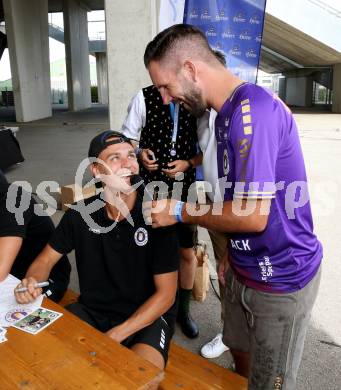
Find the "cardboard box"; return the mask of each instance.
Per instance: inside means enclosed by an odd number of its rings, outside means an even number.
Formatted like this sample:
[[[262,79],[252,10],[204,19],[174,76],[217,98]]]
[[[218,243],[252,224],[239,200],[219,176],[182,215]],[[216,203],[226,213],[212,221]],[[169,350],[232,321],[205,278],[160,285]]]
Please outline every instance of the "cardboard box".
[[[68,185],[61,187],[61,209],[65,212],[68,208],[67,204],[71,204],[76,202],[82,199],[86,199],[92,196],[96,195],[96,189],[95,185],[88,187],[81,188],[78,186],[77,196],[76,193],[76,185],[74,184],[70,184],[72,185]]]

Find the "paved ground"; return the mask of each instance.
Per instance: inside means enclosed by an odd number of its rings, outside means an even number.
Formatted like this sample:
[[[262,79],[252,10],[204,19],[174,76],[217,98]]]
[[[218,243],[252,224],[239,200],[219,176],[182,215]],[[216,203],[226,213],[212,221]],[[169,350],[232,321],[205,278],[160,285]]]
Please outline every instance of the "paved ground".
[[[301,140],[308,173],[316,233],[324,245],[324,257],[322,281],[319,295],[313,313],[311,325],[307,337],[298,383],[298,390],[339,390],[341,374],[341,282],[341,209],[338,196],[341,188],[341,115],[329,114],[299,113],[295,115],[300,129]],[[10,180],[30,180],[34,189],[41,180],[55,180],[63,185],[72,183],[74,174],[80,160],[86,155],[89,141],[95,133],[108,128],[106,107],[97,106],[97,110],[88,110],[74,115],[58,109],[54,118],[21,125],[18,136],[26,161],[19,166],[13,168],[6,174]],[[215,335],[221,329],[219,302],[211,290],[207,299],[204,303],[193,302],[192,309],[193,315],[200,325],[200,337],[193,341],[186,339],[178,330],[175,336],[176,341],[197,353],[202,344]],[[7,109],[6,116],[0,107],[0,122],[13,122],[13,116]],[[228,351],[220,358],[215,360],[226,367],[232,362]],[[77,278],[73,272],[71,287],[77,289]],[[61,216],[61,212],[57,212],[53,219],[57,222]],[[201,229],[200,235],[208,240],[206,232]]]

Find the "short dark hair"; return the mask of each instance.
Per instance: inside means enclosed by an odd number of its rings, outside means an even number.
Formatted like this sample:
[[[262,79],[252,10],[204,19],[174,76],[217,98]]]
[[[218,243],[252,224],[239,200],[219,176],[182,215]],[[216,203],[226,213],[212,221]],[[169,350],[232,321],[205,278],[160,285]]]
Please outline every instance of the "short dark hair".
[[[218,50],[213,50],[213,53],[217,59],[222,65],[226,66],[226,59],[225,55],[222,51]]]
[[[211,54],[212,51],[205,36],[201,30],[191,25],[185,24],[178,24],[170,27],[164,30],[157,35],[153,40],[149,42],[145,50],[144,57],[144,63],[147,68],[152,60],[156,60],[157,61],[162,60],[165,56],[175,45],[177,43],[183,40],[195,40],[197,45],[198,43],[202,48],[206,48]]]

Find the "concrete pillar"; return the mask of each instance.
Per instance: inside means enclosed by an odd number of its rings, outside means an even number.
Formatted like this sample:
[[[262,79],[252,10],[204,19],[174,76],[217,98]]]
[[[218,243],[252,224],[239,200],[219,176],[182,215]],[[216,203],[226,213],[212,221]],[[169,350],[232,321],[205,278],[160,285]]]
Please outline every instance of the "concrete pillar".
[[[286,97],[285,102],[289,105],[303,107],[308,107],[312,106],[313,81],[311,77],[288,77],[286,84]]]
[[[74,111],[82,110],[91,106],[90,75],[89,54],[88,35],[87,8],[83,7],[81,2],[76,0],[64,0],[63,5],[65,44],[65,50],[67,77],[68,99],[69,110]]]
[[[341,113],[341,63],[333,65],[333,84],[332,103],[332,112],[337,113]]]
[[[98,103],[103,104],[108,104],[108,83],[107,62],[107,58],[106,53],[102,53],[98,52],[96,54],[96,67],[97,75],[98,97]]]
[[[3,2],[10,59],[14,97],[16,113],[16,120],[19,122],[26,122],[52,116],[49,57],[48,22],[48,0],[34,0],[30,1],[14,0],[4,0]]]
[[[281,77],[279,78],[278,91],[278,95],[285,103],[286,97],[286,83],[287,79],[285,77]]]
[[[146,45],[156,34],[157,20],[157,0],[151,0],[127,1],[125,0],[105,0],[107,56],[108,66],[109,113],[110,129],[120,129],[124,119],[128,105],[133,95],[141,88],[151,84],[148,72],[144,69],[143,56]]]

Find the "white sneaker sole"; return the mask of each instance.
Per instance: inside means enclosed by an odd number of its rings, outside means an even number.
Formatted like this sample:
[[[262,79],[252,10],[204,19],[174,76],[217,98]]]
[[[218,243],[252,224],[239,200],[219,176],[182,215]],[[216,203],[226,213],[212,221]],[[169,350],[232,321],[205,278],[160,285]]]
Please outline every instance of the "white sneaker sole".
[[[216,358],[220,356],[225,352],[229,350],[229,349],[227,346],[226,349],[222,352],[218,354],[212,355],[207,355],[201,351],[200,352],[201,356],[207,359],[211,359]]]

